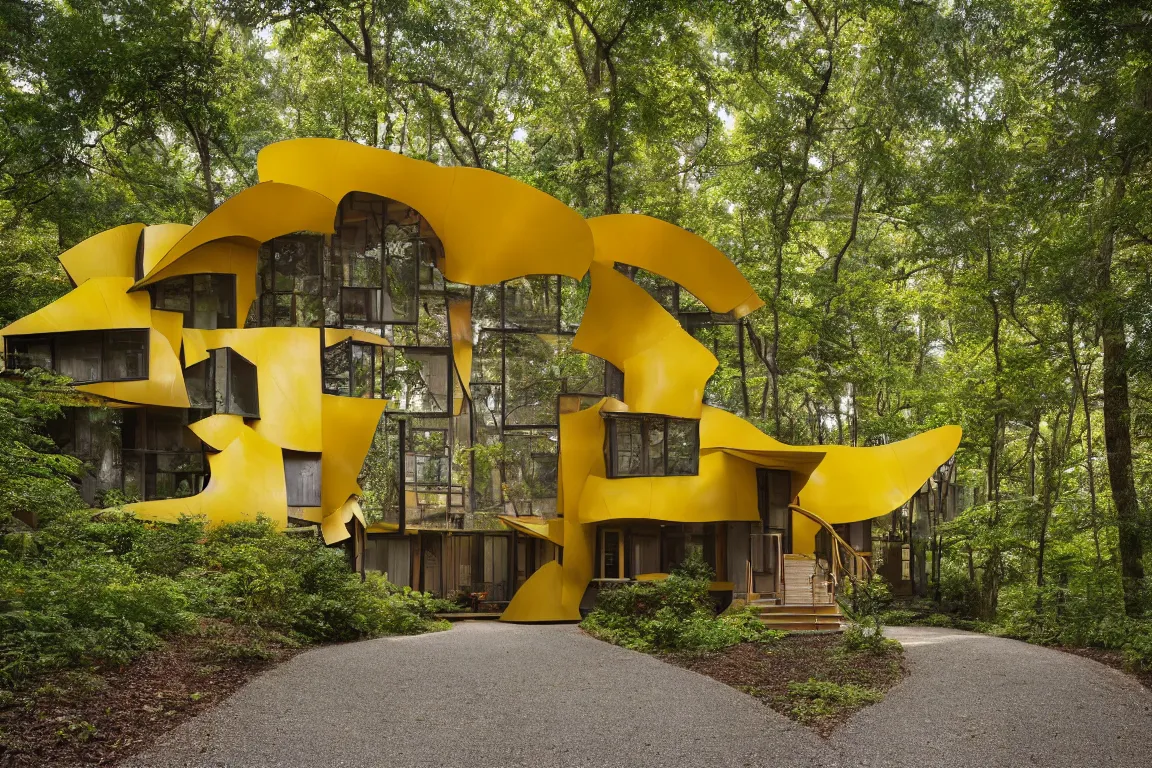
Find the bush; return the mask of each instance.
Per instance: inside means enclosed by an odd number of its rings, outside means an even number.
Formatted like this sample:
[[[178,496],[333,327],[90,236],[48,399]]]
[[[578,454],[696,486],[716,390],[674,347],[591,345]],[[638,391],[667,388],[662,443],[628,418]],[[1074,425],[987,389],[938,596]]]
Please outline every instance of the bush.
[[[717,617],[708,590],[713,575],[699,554],[695,553],[663,581],[641,582],[605,588],[598,595],[596,606],[580,626],[595,637],[630,649],[648,652],[682,652],[695,653],[719,650],[742,642],[762,642],[782,637],[783,633],[766,629],[753,608],[733,609]]]
[[[901,626],[914,625],[918,620],[918,616],[915,611],[904,609],[895,609],[880,613],[877,617],[878,622],[882,625]]]
[[[157,646],[165,636],[199,630],[198,618],[224,620],[246,630],[242,637],[208,638],[210,654],[223,659],[261,660],[269,655],[260,638],[279,638],[291,643],[342,641],[387,634],[413,634],[447,627],[433,616],[448,604],[423,593],[395,587],[376,574],[363,581],[347,567],[343,554],[313,538],[282,534],[267,520],[232,524],[207,532],[201,520],[186,519],[174,524],[148,524],[122,512],[65,511],[49,516],[38,531],[0,545],[0,687],[13,687],[52,670],[126,663],[139,653]]]
[[[851,580],[846,583],[841,600],[842,607],[852,616],[873,616],[886,610],[893,603],[893,597],[888,583],[879,577],[865,581]]]
[[[898,641],[886,638],[883,634],[881,625],[870,619],[865,619],[850,625],[843,632],[841,638],[841,648],[850,653],[869,653],[877,655],[885,655],[901,651],[902,647]]]

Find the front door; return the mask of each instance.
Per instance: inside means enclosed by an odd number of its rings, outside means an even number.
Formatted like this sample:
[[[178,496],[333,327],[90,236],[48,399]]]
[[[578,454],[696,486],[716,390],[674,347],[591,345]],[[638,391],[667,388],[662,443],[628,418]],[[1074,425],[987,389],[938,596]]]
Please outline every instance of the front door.
[[[600,540],[599,545],[600,555],[599,570],[600,578],[607,579],[621,579],[625,577],[624,570],[624,537],[621,529],[599,529]]]
[[[792,513],[788,506],[791,501],[791,475],[789,471],[757,468],[758,504],[761,524],[759,533],[754,531],[751,537],[749,569],[751,578],[750,591],[758,595],[782,593],[782,556],[791,552]]]

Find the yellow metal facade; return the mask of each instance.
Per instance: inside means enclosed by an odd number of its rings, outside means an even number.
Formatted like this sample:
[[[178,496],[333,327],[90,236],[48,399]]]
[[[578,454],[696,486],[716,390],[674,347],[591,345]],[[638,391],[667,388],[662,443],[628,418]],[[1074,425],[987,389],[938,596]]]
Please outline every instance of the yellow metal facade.
[[[517,181],[481,169],[440,167],[381,150],[333,140],[303,139],[270,145],[258,157],[261,183],[233,197],[193,226],[126,224],[90,238],[59,257],[77,287],[66,296],[2,330],[3,337],[124,329],[147,330],[147,378],[78,384],[78,388],[124,407],[189,408],[187,370],[220,351],[231,351],[255,367],[260,416],[215,413],[188,426],[210,451],[210,481],[196,495],[129,504],[141,518],[168,521],[199,514],[216,524],[265,516],[287,526],[290,517],[317,522],[329,544],[345,540],[364,523],[359,478],[381,416],[395,403],[323,393],[323,352],[346,340],[387,348],[387,338],[353,328],[242,327],[257,293],[257,253],[263,243],[302,230],[330,236],[340,201],[352,192],[379,195],[416,209],[443,246],[436,265],[448,282],[484,287],[528,275],[559,275],[590,280],[590,293],[572,347],[609,362],[623,373],[623,392],[560,415],[556,519],[504,520],[509,529],[562,546],[562,558],[538,567],[512,596],[502,617],[506,621],[578,621],[581,601],[595,571],[597,528],[615,522],[715,523],[759,521],[756,468],[789,471],[792,501],[832,524],[862,521],[889,512],[913,495],[959,445],[959,427],[942,427],[893,445],[864,448],[786,445],[762,433],[745,419],[704,404],[705,387],[718,365],[717,358],[640,286],[615,267],[624,264],[667,278],[691,293],[711,311],[741,318],[764,304],[733,263],[700,236],[640,214],[584,219],[560,202]],[[697,473],[662,477],[610,477],[606,463],[606,414],[648,414],[699,421]],[[147,288],[171,277],[204,274],[235,276],[236,328],[185,328],[181,313],[151,308]],[[458,416],[473,396],[474,345],[471,301],[455,300],[446,308],[455,391],[450,410]],[[320,456],[320,506],[290,509],[284,457],[297,453]],[[805,516],[793,515],[794,552],[811,552],[819,526]]]

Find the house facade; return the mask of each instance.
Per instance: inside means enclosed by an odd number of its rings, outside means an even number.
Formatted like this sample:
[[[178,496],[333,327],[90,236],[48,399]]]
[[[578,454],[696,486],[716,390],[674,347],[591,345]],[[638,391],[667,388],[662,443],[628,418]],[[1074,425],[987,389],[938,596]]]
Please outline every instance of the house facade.
[[[96,506],[122,505],[142,518],[167,522],[197,514],[216,524],[265,516],[284,526],[316,526],[327,543],[345,545],[357,569],[383,571],[396,583],[441,594],[467,596],[511,621],[575,621],[600,585],[638,578],[659,578],[694,550],[714,567],[721,596],[828,599],[837,579],[871,548],[870,522],[911,499],[955,452],[961,430],[945,426],[901,442],[864,448],[784,445],[715,403],[717,356],[744,355],[746,317],[764,304],[733,263],[708,241],[670,224],[633,213],[585,219],[554,198],[505,176],[478,169],[439,166],[335,139],[300,139],[270,145],[258,156],[260,183],[233,196],[196,224],[124,225],[93,236],[59,257],[75,287],[68,295],[3,329],[6,369],[46,368],[70,377],[95,405],[70,409],[51,429],[61,449],[87,461],[82,495]]]

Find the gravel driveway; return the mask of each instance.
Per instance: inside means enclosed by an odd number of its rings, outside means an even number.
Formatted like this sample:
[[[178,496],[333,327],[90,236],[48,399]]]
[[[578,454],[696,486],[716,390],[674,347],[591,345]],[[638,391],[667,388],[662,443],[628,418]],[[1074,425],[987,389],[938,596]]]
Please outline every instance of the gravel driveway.
[[[825,741],[732,688],[674,666],[591,639],[572,626],[515,626],[490,622],[466,622],[445,633],[408,638],[389,638],[312,650],[259,677],[219,707],[169,733],[153,751],[129,763],[150,768],[182,766],[264,768],[424,766],[820,766],[896,766],[978,768],[1005,766],[1144,768],[1152,767],[1152,694],[1128,677],[1089,660],[1012,641],[947,630],[915,628],[890,629],[906,646],[912,674],[877,705],[865,710]]]

